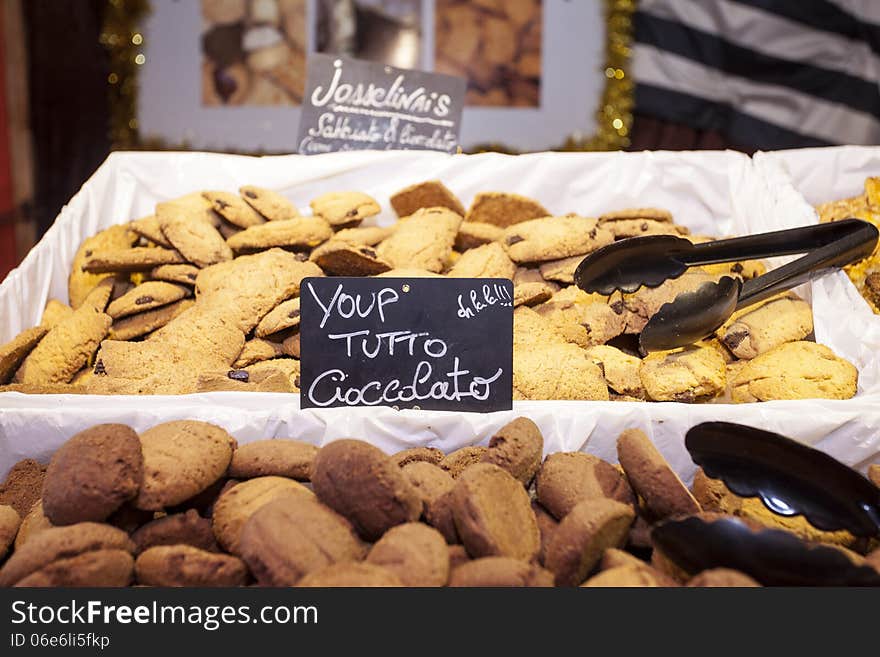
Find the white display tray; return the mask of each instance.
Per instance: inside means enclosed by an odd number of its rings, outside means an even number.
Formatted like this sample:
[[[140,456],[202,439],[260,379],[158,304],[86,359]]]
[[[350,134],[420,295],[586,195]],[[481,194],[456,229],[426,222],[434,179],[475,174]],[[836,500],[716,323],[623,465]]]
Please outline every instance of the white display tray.
[[[305,210],[311,198],[328,191],[361,190],[374,195],[384,207],[378,223],[395,221],[387,198],[401,187],[427,179],[440,179],[468,205],[478,191],[512,191],[539,199],[552,213],[576,212],[589,216],[625,207],[652,206],[666,208],[695,234],[723,236],[813,224],[816,216],[791,183],[783,167],[770,163],[760,168],[745,155],[729,152],[550,153],[511,156],[492,154],[450,156],[424,152],[360,152],[312,156],[251,157],[198,153],[116,153],[110,156],[65,208],[40,242],[0,286],[0,344],[37,322],[48,298],[66,299],[66,282],[73,256],[82,239],[108,226],[151,213],[157,202],[202,189],[235,189],[247,183],[279,190]],[[32,457],[45,462],[56,448],[77,431],[100,422],[123,422],[139,431],[171,419],[199,419],[222,425],[242,442],[271,437],[295,437],[319,444],[342,437],[364,438],[390,453],[411,446],[430,445],[449,451],[468,444],[485,443],[494,430],[519,414],[535,419],[545,436],[545,451],[582,450],[616,462],[616,438],[624,428],[642,427],[685,479],[695,471],[682,443],[685,431],[698,422],[716,420],[739,422],[783,433],[820,448],[857,468],[878,460],[880,452],[880,380],[875,354],[880,352],[880,319],[872,314],[842,272],[815,283],[804,293],[813,300],[817,339],[861,369],[858,397],[845,401],[805,400],[743,405],[564,401],[516,402],[513,411],[488,414],[392,410],[388,408],[300,410],[298,395],[223,392],[178,396],[105,396],[0,394],[0,478],[19,458]]]

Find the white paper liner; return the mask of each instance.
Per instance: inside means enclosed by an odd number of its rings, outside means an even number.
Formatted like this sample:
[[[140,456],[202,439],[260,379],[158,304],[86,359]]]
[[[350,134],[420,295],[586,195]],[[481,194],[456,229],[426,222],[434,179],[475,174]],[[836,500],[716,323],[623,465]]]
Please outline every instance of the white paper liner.
[[[554,153],[509,156],[492,154],[450,156],[424,152],[357,152],[308,157],[292,156],[258,158],[204,153],[114,153],[60,213],[58,220],[20,266],[0,286],[0,344],[38,321],[48,298],[67,299],[66,282],[73,255],[84,238],[107,226],[151,213],[156,202],[202,189],[236,190],[242,184],[255,184],[279,190],[307,212],[308,200],[327,191],[364,190],[377,198],[384,208],[378,224],[395,221],[387,198],[403,186],[428,179],[441,179],[467,206],[478,191],[510,191],[536,198],[553,213],[577,212],[591,217],[617,208],[653,206],[667,209],[694,233],[718,236],[752,233],[814,223],[816,215],[790,184],[784,168],[772,165],[761,171],[744,155],[733,152]],[[487,414],[395,410],[384,408],[300,410],[298,395],[223,392],[178,396],[101,396],[0,394],[0,478],[20,458],[31,457],[46,462],[57,447],[76,432],[99,422],[122,422],[139,431],[172,419],[198,419],[224,426],[242,443],[268,437],[296,437],[319,445],[344,436],[368,440],[390,453],[411,446],[430,445],[449,451],[469,444],[486,443],[492,432],[519,414],[536,420],[545,438],[545,451],[584,450],[616,462],[616,438],[623,429],[637,427],[646,431],[680,474],[688,481],[695,470],[682,441],[687,428],[710,419],[739,422],[778,432],[815,445],[848,464],[863,468],[880,455],[880,377],[872,352],[880,342],[880,322],[859,312],[857,291],[842,274],[812,286],[817,339],[861,366],[860,394],[847,401],[807,400],[744,405],[561,401],[515,402],[513,411]]]

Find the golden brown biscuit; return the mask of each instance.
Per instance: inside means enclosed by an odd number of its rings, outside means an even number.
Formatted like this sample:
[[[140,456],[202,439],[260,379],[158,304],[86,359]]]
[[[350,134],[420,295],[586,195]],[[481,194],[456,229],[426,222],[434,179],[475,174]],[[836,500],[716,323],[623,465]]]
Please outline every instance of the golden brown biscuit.
[[[380,244],[376,249],[379,258],[389,263],[395,268],[418,268],[438,273],[443,271],[450,257],[455,238],[462,220],[460,216],[446,208],[423,208],[399,223],[394,233]]]
[[[350,523],[331,509],[312,498],[293,496],[279,498],[262,506],[247,520],[242,529],[240,545],[242,557],[259,583],[266,586],[294,586],[305,576],[338,562],[360,561],[363,557],[365,550]]]
[[[129,225],[131,231],[157,245],[166,248],[172,248],[172,245],[165,236],[162,231],[160,219],[155,215],[150,215],[131,221]]]
[[[449,587],[553,587],[553,574],[541,567],[524,561],[506,557],[485,557],[469,561],[453,569],[450,575]]]
[[[274,476],[264,476],[251,479],[233,486],[222,493],[214,505],[212,515],[212,527],[217,541],[225,550],[234,554],[241,554],[240,538],[245,524],[260,508],[275,500],[293,497],[314,498],[313,492],[291,479]]]
[[[55,453],[47,469],[42,495],[43,511],[53,525],[66,525],[87,521],[102,522],[126,502],[136,496],[142,483],[144,467],[139,436],[129,427],[121,424],[99,424],[78,433],[65,442]]]
[[[69,317],[73,310],[70,306],[56,299],[49,299],[44,309],[39,326],[48,329],[52,328],[63,319]]]
[[[608,499],[593,499],[580,502],[561,520],[548,545],[545,557],[545,566],[554,573],[555,581],[558,586],[577,586],[585,580],[588,574],[599,561],[606,549],[613,547],[621,547],[626,540],[630,526],[635,518],[635,514],[631,506]]]
[[[600,369],[583,349],[573,344],[547,344],[541,343],[530,346],[514,345],[513,386],[527,399],[539,400],[554,399],[567,399],[609,401],[608,387]],[[517,312],[530,309],[520,307]]]
[[[108,274],[96,274],[83,271],[81,266],[96,253],[103,251],[121,249],[127,250],[135,243],[137,236],[126,224],[112,226],[83,241],[77,250],[72,263],[71,273],[68,279],[68,296],[71,307],[75,309],[79,307],[90,291],[103,279],[107,278]]]
[[[663,573],[645,565],[623,565],[604,570],[590,578],[579,586],[586,587],[678,587],[678,582]]]
[[[382,259],[373,247],[335,240],[331,240],[321,245],[313,250],[310,256],[310,260],[316,263],[326,274],[336,276],[370,276],[389,271],[392,267],[390,263]]]
[[[114,321],[107,336],[109,340],[125,341],[146,335],[166,325],[176,317],[196,303],[191,299],[180,299],[182,300],[144,312],[139,313]]]
[[[194,265],[184,264],[178,265],[162,265],[154,268],[149,271],[149,278],[155,280],[177,283],[182,285],[193,286],[195,283],[200,269]]]
[[[395,226],[386,227],[382,226],[367,226],[365,227],[359,227],[343,229],[336,232],[333,236],[333,241],[341,241],[368,246],[375,246],[395,232]]]
[[[449,554],[444,537],[437,530],[419,522],[397,525],[386,532],[374,545],[366,558],[366,562],[382,566],[397,576],[405,586],[422,587],[437,587],[446,585],[449,578]]]
[[[417,520],[423,511],[420,497],[396,464],[377,448],[363,441],[344,439],[329,443],[320,450],[315,460],[312,475],[313,488],[320,501],[349,519],[361,535],[368,540],[377,540],[387,530],[396,525]]]
[[[323,219],[319,217],[298,217],[288,220],[270,222],[250,227],[228,238],[227,243],[236,252],[242,252],[254,250],[264,250],[276,247],[301,250],[310,249],[328,240],[332,235],[332,230],[329,224]]]
[[[615,548],[609,548],[605,550],[599,563],[599,570],[603,571],[622,566],[629,566],[648,567],[647,563],[627,552],[621,549]]]
[[[526,485],[531,481],[540,467],[543,454],[543,437],[537,425],[530,419],[520,416],[504,426],[495,433],[490,440],[488,449],[481,458],[481,462],[494,464],[506,470],[517,479]]]
[[[285,220],[300,216],[299,212],[295,205],[280,193],[260,187],[250,185],[241,187],[239,191],[243,199],[247,203],[269,221]]]
[[[214,537],[210,520],[200,516],[196,510],[191,508],[184,513],[171,514],[147,522],[131,533],[131,538],[135,545],[134,554],[137,555],[150,548],[165,545],[187,545],[204,550],[215,552],[219,550]]]
[[[41,532],[54,526],[45,515],[42,508],[42,501],[38,499],[32,506],[28,513],[22,516],[22,521],[15,539],[15,549],[19,549],[24,543]]]
[[[107,306],[107,313],[115,320],[176,302],[189,295],[190,291],[186,287],[162,281],[149,281],[135,287]]]
[[[266,476],[277,476],[286,477],[300,481],[309,481],[319,448],[311,444],[297,440],[283,439],[269,439],[256,441],[238,447],[233,454],[228,473],[229,476],[241,479]]]
[[[96,251],[82,263],[82,271],[94,274],[104,274],[122,272],[140,272],[147,271],[162,265],[185,264],[185,259],[178,251],[154,247],[137,247],[133,248]]]
[[[400,587],[404,584],[392,573],[384,568],[374,564],[345,562],[334,564],[323,569],[309,574],[299,580],[297,587],[318,587],[322,588],[333,587]]]
[[[503,235],[503,228],[492,224],[474,221],[464,221],[460,226],[455,241],[454,246],[457,251],[461,252],[500,240]]]
[[[738,359],[751,359],[762,353],[787,342],[803,340],[813,331],[813,322],[812,311],[808,303],[790,293],[771,298],[757,306],[751,306],[733,315],[715,332],[722,342]]]
[[[5,384],[10,382],[23,361],[31,352],[48,332],[49,328],[41,325],[23,331],[7,344],[0,346],[0,384]]]
[[[246,583],[248,574],[246,566],[242,560],[234,556],[205,551],[190,545],[177,544],[151,547],[142,552],[135,561],[135,572],[138,583],[150,586],[175,587],[219,587],[242,586]]]
[[[617,442],[617,449],[620,462],[633,488],[643,501],[645,506],[656,519],[700,513],[701,508],[697,501],[644,432],[636,429],[628,429],[620,435]]]
[[[516,266],[509,258],[500,244],[493,242],[467,250],[456,262],[447,273],[448,277],[467,278],[501,278],[512,279],[516,270]]]
[[[36,587],[40,588],[53,587],[127,587],[132,580],[134,561],[132,555],[125,549],[96,549],[73,556],[53,561],[18,581],[15,587]]]
[[[579,503],[586,500],[611,499],[634,507],[636,499],[625,476],[619,469],[591,454],[576,452],[558,452],[548,456],[539,470],[536,481],[537,500],[560,521]]]
[[[13,544],[20,527],[22,520],[18,513],[11,506],[5,505],[0,505],[0,563],[6,555],[9,549]]]
[[[299,326],[301,313],[300,308],[300,298],[296,297],[280,303],[260,320],[256,327],[255,333],[257,337],[264,337],[280,331]]]
[[[204,490],[223,476],[231,460],[236,443],[234,438],[221,428],[205,422],[183,420],[163,423],[155,426],[140,435],[144,469],[144,479],[135,503],[135,507],[146,510],[158,510],[178,504]]]
[[[459,477],[451,494],[456,527],[463,543],[472,557],[495,556],[507,556],[528,561],[536,558],[540,550],[540,534],[528,494],[522,485],[505,470],[489,463],[478,463],[465,470]]]
[[[321,195],[310,202],[310,206],[315,216],[321,217],[329,223],[334,229],[347,228],[357,226],[366,218],[378,214],[381,210],[377,201],[367,194],[356,192],[332,192]]]
[[[232,259],[233,255],[231,249],[219,231],[212,225],[205,221],[196,221],[175,217],[161,219],[160,224],[162,232],[168,242],[187,260],[200,268]]]
[[[640,362],[639,375],[649,399],[656,401],[669,401],[691,403],[708,400],[721,394],[726,389],[726,366],[722,357],[715,348],[693,345],[669,351],[652,352]]]
[[[554,261],[575,256],[581,256],[613,242],[613,236],[610,231],[598,225],[596,220],[575,215],[567,215],[559,217],[544,217],[519,223],[506,229],[501,242],[510,258],[517,263],[532,263]]]
[[[735,570],[724,568],[717,568],[703,571],[689,580],[686,585],[689,587],[760,587],[761,585],[752,578],[744,573]]]
[[[236,194],[223,191],[214,191],[212,192],[203,192],[202,196],[211,203],[214,210],[227,221],[235,226],[245,229],[262,224],[266,221],[263,216]]]

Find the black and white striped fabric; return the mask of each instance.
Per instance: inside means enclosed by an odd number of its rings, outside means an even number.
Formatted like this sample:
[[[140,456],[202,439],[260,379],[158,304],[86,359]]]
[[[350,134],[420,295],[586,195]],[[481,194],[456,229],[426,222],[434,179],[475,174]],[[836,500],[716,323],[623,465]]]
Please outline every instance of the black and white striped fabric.
[[[636,82],[636,113],[701,129],[718,131],[735,142],[765,149],[842,144],[880,144],[880,0],[640,0],[634,19],[634,46],[631,72]]]

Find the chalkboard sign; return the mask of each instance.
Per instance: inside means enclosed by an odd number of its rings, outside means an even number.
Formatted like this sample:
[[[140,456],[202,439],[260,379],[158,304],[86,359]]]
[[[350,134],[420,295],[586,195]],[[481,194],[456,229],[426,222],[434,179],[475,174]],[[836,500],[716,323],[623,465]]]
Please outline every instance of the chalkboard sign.
[[[512,348],[513,332],[512,281],[504,279],[310,277],[303,280],[300,293],[301,311],[301,408],[344,406],[373,406],[486,412],[512,409]]]
[[[307,83],[298,132],[298,151],[304,155],[349,150],[434,150],[452,153],[458,150],[460,126],[466,83],[465,79],[447,75],[400,69],[378,63],[316,53],[309,56],[307,64]]]

